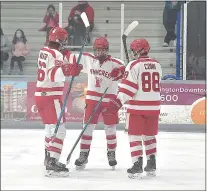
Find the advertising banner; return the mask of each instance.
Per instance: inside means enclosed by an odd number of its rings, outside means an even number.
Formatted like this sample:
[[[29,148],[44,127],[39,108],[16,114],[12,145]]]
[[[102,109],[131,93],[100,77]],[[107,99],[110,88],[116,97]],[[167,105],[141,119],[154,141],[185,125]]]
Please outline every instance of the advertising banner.
[[[169,83],[165,83],[161,85],[161,104],[160,123],[163,124],[206,124],[206,97],[205,99],[206,93],[205,84],[185,84],[181,82],[182,83],[175,83],[177,84],[172,83],[168,84]],[[126,121],[126,106],[125,106],[119,111],[120,117],[120,122],[123,123]]]
[[[181,83],[162,83],[161,88],[161,104],[160,124],[206,124],[206,93],[205,84],[194,84],[188,84],[180,82]],[[36,107],[35,102],[34,96],[35,90],[35,82],[23,82],[1,81],[1,119],[14,119],[18,120],[39,121],[41,120]],[[84,113],[85,102],[85,98],[87,87],[87,81],[81,80],[83,81],[74,81],[71,92],[68,99],[66,109],[65,108],[66,120],[69,122],[82,122]],[[119,115],[120,123],[126,123],[126,113],[127,105],[125,105],[119,110]],[[65,84],[64,94],[66,93],[69,83]],[[99,121],[102,121],[102,117],[100,117]]]
[[[205,100],[206,93],[205,84],[185,84],[179,83],[181,84],[162,84],[161,99],[162,107],[161,105],[160,123],[173,124],[205,124],[206,115],[205,112],[206,98]]]
[[[26,113],[27,107],[26,109],[27,90],[27,82],[23,82],[5,81],[1,81],[1,120],[11,119],[20,120],[25,120],[26,118]]]

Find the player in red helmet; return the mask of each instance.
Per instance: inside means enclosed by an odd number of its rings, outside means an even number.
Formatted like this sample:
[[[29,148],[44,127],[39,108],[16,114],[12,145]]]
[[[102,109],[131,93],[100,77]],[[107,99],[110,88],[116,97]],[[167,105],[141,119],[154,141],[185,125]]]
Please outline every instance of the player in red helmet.
[[[94,51],[94,55],[98,58],[100,62],[103,62],[108,55],[109,47],[109,43],[106,37],[100,37],[102,38],[97,38],[95,39],[93,47]]]
[[[123,75],[118,68],[123,65],[123,61],[116,58],[111,57],[108,53],[109,49],[109,43],[106,37],[100,37],[95,39],[94,44],[94,55],[90,53],[83,53],[80,64],[83,64],[83,68],[82,72],[88,74],[88,84],[86,97],[85,101],[86,105],[84,115],[84,123],[86,123],[90,117],[96,105],[100,99],[104,92],[107,87],[109,87],[107,93],[103,99],[97,112],[93,117],[81,138],[80,149],[80,154],[79,158],[75,161],[76,169],[84,168],[86,163],[88,162],[88,158],[92,139],[92,135],[101,113],[103,117],[103,121],[105,125],[105,131],[107,143],[107,154],[109,165],[114,167],[117,163],[115,155],[116,147],[116,125],[118,122],[118,112],[112,113],[104,112],[107,104],[110,98],[116,97],[118,90],[118,79]],[[71,59],[68,55],[67,60]]]
[[[50,177],[69,176],[68,169],[63,164],[58,162],[61,152],[62,152],[63,142],[66,135],[65,122],[65,116],[63,115],[57,134],[54,140],[52,142],[52,136],[54,132],[61,109],[62,105],[62,100],[65,78],[65,77],[70,76],[78,76],[82,68],[82,65],[77,65],[73,59],[73,63],[67,63],[63,64],[63,54],[58,50],[63,46],[67,39],[67,33],[64,28],[57,27],[50,30],[48,46],[42,48],[39,53],[38,62],[37,80],[36,87],[35,97],[36,105],[42,121],[45,126],[45,156],[46,176]]]
[[[60,47],[66,44],[67,42],[68,34],[67,32],[64,28],[56,27],[52,29],[51,28],[49,35],[49,41],[50,45],[52,43],[50,42],[57,43]]]
[[[109,101],[107,108],[109,112],[115,112],[119,110],[123,104],[127,103],[127,108],[128,118],[126,126],[128,127],[128,133],[131,152],[131,156],[133,164],[133,166],[127,170],[130,178],[140,177],[143,172],[143,143],[145,147],[145,151],[147,159],[147,164],[144,170],[149,175],[155,175],[156,165],[156,154],[157,150],[156,143],[156,136],[158,132],[158,125],[160,109],[160,84],[162,72],[161,66],[159,62],[152,58],[148,57],[150,47],[148,42],[144,39],[136,39],[131,43],[130,48],[132,52],[133,57],[133,61],[129,62],[125,70],[124,76],[119,86],[119,92],[116,98]]]
[[[138,59],[139,56],[147,56],[149,52],[150,48],[148,41],[145,39],[137,39],[133,41],[130,46],[130,49],[132,53],[131,57],[133,58],[131,59]]]

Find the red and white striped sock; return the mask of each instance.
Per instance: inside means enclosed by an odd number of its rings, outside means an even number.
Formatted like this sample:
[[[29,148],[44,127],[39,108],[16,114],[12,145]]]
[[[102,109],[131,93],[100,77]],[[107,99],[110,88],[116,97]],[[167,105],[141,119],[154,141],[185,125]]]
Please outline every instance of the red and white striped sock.
[[[63,140],[55,137],[52,141],[52,138],[45,138],[45,140],[48,144],[47,149],[50,153],[50,157],[52,157],[58,159],[59,159],[60,155],[62,151],[63,145]]]
[[[58,159],[60,158],[60,155],[62,151],[63,146],[63,142],[66,135],[66,131],[64,123],[61,123],[59,127],[58,131],[55,138],[53,139],[52,140],[52,136],[55,130],[56,126],[57,125],[51,124],[46,124],[45,127],[45,147],[50,154],[50,157]]]
[[[156,137],[154,136],[143,136],[144,143],[145,147],[145,151],[147,158],[148,161],[150,156],[151,155],[155,155],[156,157],[157,149],[156,142],[157,144]]]
[[[81,139],[80,150],[83,152],[88,152],[90,149],[91,144],[92,140],[92,135],[96,125],[94,124],[89,124],[82,136]]]
[[[49,146],[49,142],[51,141],[51,137],[46,137],[45,135],[45,149],[48,150]]]
[[[105,127],[105,131],[107,143],[107,150],[110,151],[115,151],[117,146],[116,133],[116,125],[106,125]]]
[[[132,161],[133,165],[137,160],[138,162],[138,158],[142,156],[143,154],[142,137],[138,135],[130,135],[128,136],[129,138],[130,148]]]
[[[81,151],[86,152],[88,152],[90,149],[91,144],[92,140],[92,136],[87,135],[83,134],[81,138],[81,142],[80,147]]]

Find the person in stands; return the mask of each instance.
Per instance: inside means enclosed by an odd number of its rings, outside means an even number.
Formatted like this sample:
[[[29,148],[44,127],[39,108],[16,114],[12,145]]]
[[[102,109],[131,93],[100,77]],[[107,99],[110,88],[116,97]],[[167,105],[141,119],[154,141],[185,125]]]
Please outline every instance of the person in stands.
[[[69,40],[68,44],[70,45],[77,46],[81,46],[86,35],[87,35],[88,43],[90,43],[90,35],[88,34],[86,34],[85,26],[80,16],[82,12],[85,12],[88,18],[90,25],[90,31],[91,33],[94,27],[94,10],[87,1],[78,1],[78,5],[77,5],[74,7],[72,9],[69,15],[68,20],[68,26],[64,29],[66,29],[69,35],[68,41]]]
[[[43,21],[45,24],[45,26],[38,31],[46,31],[46,40],[45,45],[49,44],[48,43],[49,34],[50,30],[54,27],[58,27],[59,25],[59,16],[58,12],[56,12],[55,6],[51,4],[48,7],[44,18]]]
[[[15,32],[12,43],[12,56],[10,64],[10,70],[9,75],[11,75],[13,71],[14,67],[14,63],[17,62],[18,65],[20,70],[20,75],[23,75],[23,61],[25,61],[25,58],[28,53],[29,53],[27,41],[26,37],[23,30],[19,29],[18,28]]]
[[[1,40],[1,74],[3,74],[3,68],[4,62],[6,62],[9,58],[9,53],[11,50],[11,45],[8,39],[4,33],[2,29],[3,28],[0,28]]]
[[[176,38],[175,27],[177,18],[177,14],[181,7],[181,2],[179,1],[165,1],[165,5],[163,13],[163,24],[167,32],[165,36],[164,41],[163,47],[168,47],[170,42],[172,41],[175,42]]]

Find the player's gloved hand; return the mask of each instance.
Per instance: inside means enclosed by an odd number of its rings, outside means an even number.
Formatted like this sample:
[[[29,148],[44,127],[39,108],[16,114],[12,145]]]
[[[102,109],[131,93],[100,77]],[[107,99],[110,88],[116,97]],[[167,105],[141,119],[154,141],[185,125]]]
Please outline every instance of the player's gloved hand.
[[[104,110],[104,112],[113,113],[117,113],[122,106],[122,104],[120,100],[116,98],[117,99],[112,99],[108,102],[106,106],[106,110]]]
[[[64,74],[66,76],[78,76],[83,68],[83,65],[74,63],[75,64],[65,64],[61,66]]]
[[[121,67],[114,68],[111,73],[112,74],[110,74],[113,79],[114,77],[113,81],[119,81],[117,80],[122,79],[125,71],[125,66],[121,66]]]

